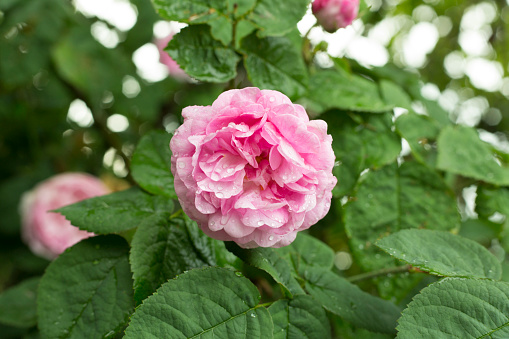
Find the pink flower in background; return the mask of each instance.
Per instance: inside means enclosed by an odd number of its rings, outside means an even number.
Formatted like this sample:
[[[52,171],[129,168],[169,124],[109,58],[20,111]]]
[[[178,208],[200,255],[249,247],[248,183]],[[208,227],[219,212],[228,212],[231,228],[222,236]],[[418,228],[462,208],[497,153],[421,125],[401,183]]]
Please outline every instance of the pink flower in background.
[[[173,34],[171,34],[164,39],[160,39],[156,41],[156,45],[159,51],[160,57],[160,62],[165,65],[166,65],[169,71],[170,76],[180,79],[188,79],[187,75],[180,67],[175,60],[173,60],[165,50],[164,50],[173,37]]]
[[[176,131],[170,143],[173,154],[171,167],[175,180],[174,186],[182,206],[187,215],[197,221],[203,231],[212,238],[235,242],[245,248],[286,246],[294,240],[298,231],[307,229],[325,216],[329,209],[333,189],[337,180],[332,174],[335,158],[331,145],[332,137],[327,134],[327,124],[321,120],[310,121],[304,108],[291,102],[287,97],[280,92],[255,88],[245,88],[240,90],[232,90],[222,93],[211,106],[190,106],[183,110],[184,123]]]
[[[327,31],[331,33],[335,32],[337,29],[346,27],[351,24],[358,14],[359,6],[359,0],[315,0],[312,4],[312,11],[321,26]]]
[[[48,259],[53,259],[69,247],[83,239],[95,235],[91,233],[82,231],[75,227],[60,214],[49,211],[89,198],[109,193],[109,189],[96,177],[83,173],[66,173],[54,176],[40,183],[32,190],[24,194],[21,201],[22,231],[23,238],[33,252]]]

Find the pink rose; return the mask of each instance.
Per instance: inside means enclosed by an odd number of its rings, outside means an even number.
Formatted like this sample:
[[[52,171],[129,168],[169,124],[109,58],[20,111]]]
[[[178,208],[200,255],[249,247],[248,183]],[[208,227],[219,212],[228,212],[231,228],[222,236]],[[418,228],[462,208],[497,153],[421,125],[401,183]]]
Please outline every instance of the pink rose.
[[[286,246],[294,240],[298,231],[307,229],[325,216],[329,209],[333,189],[337,180],[332,174],[335,158],[331,145],[332,137],[327,134],[327,124],[321,120],[310,121],[304,108],[291,102],[286,96],[276,91],[245,88],[240,90],[232,90],[222,93],[211,106],[190,106],[183,110],[184,123],[177,130],[170,143],[170,147],[173,153],[171,169],[175,179],[174,185],[181,204],[187,215],[197,221],[203,231],[212,238],[235,242],[245,248]]]
[[[63,216],[49,211],[89,198],[109,193],[109,189],[97,178],[87,174],[77,173],[67,173],[54,176],[40,183],[32,190],[24,194],[21,201],[22,231],[23,238],[33,252],[48,259],[53,259],[69,247],[83,239],[95,235],[91,233],[82,231],[75,227]]]
[[[337,29],[346,27],[351,24],[358,14],[359,4],[359,0],[315,0],[312,4],[312,11],[321,26],[327,31],[331,33],[335,32]]]
[[[170,76],[179,79],[188,79],[187,75],[180,67],[175,60],[173,60],[165,50],[164,50],[173,37],[173,34],[171,34],[164,39],[160,39],[156,41],[156,45],[159,51],[160,59],[161,63],[167,66]]]

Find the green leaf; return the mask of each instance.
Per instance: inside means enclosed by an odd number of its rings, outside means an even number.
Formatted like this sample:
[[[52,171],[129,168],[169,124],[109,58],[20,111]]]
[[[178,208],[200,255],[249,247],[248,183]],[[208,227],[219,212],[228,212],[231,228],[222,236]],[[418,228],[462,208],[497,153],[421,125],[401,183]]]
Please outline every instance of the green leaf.
[[[350,74],[341,70],[324,70],[316,73],[310,77],[308,99],[315,103],[316,109],[319,113],[329,109],[336,108],[348,111],[356,111],[373,113],[377,113],[391,111],[393,106],[385,103],[380,96],[377,84],[374,82],[354,74]]]
[[[490,187],[482,185],[477,188],[476,206],[475,209],[479,216],[486,219],[490,217],[497,212],[506,216],[509,216],[509,206],[507,203],[509,200],[509,189],[505,188]]]
[[[290,4],[283,1],[258,0],[253,12],[247,17],[260,27],[260,32],[258,33],[260,37],[283,35],[292,30],[305,14],[310,0],[293,0]]]
[[[173,198],[177,198],[173,185],[173,176],[171,172],[171,152],[169,145],[171,137],[168,133],[161,131],[151,131],[141,138],[135,151],[132,157],[131,168],[131,173],[134,179],[142,188],[151,193],[159,195],[164,195]]]
[[[215,19],[208,22],[211,27],[211,35],[217,40],[221,41],[225,46],[229,45],[232,41],[233,37],[233,24],[230,18],[224,15],[220,15]]]
[[[448,126],[443,129],[438,138],[438,151],[437,168],[456,174],[480,180],[497,185],[509,185],[509,169],[500,166],[496,160],[491,146],[480,140],[479,136],[475,129],[469,127],[459,126]]]
[[[236,49],[241,49],[241,43],[243,39],[244,38],[253,32],[257,27],[251,21],[245,20],[241,20],[236,23],[235,39],[235,45]]]
[[[307,89],[308,75],[301,53],[287,37],[271,37],[260,39],[254,33],[243,39],[241,45],[241,51],[244,55],[244,62],[250,81],[257,87],[264,89],[270,89],[277,90],[282,92],[291,98],[297,98],[303,95]]]
[[[317,266],[329,269],[333,268],[335,254],[333,250],[326,244],[314,237],[301,232],[299,232],[295,240],[290,245],[274,250],[278,253],[284,255],[288,254],[297,257],[298,262],[311,266]]]
[[[354,187],[362,171],[367,168],[378,168],[395,161],[401,151],[401,140],[399,136],[392,131],[393,125],[391,113],[374,114],[350,114],[333,110],[326,113],[320,116],[332,127],[329,130],[333,139],[332,146],[336,156],[336,160],[341,164],[333,168],[333,173],[338,179],[338,183],[332,192],[336,196],[342,196],[350,193]]]
[[[49,338],[89,338],[104,337],[122,329],[134,307],[131,272],[129,267],[128,256],[129,246],[123,238],[114,235],[89,237],[66,251],[50,264],[40,282],[37,294],[37,306],[38,324],[42,337]]]
[[[325,309],[341,317],[357,326],[376,332],[385,333],[395,333],[396,321],[400,315],[400,309],[390,302],[371,295],[363,291],[358,287],[328,270],[320,267],[306,267],[303,272],[303,277],[306,281],[305,288],[313,298],[323,305]]]
[[[379,84],[381,93],[383,98],[386,103],[409,110],[411,109],[412,101],[410,97],[403,89],[403,88],[395,84],[393,81],[385,80],[381,80]]]
[[[36,293],[40,278],[41,277],[35,277],[23,281],[17,285],[6,290],[0,294],[0,323],[11,326],[20,327],[22,328],[35,326],[37,322],[36,313]]]
[[[399,332],[397,338],[406,339],[433,338],[437,339],[462,338],[509,338],[509,284],[497,281],[453,278],[446,278],[425,288],[413,300],[403,312],[397,328]]]
[[[304,292],[298,283],[292,275],[292,269],[288,262],[272,248],[264,248],[244,249],[232,242],[228,242],[226,246],[228,250],[229,250],[249,265],[256,267],[266,272],[272,276],[274,280],[280,284],[285,289],[286,293],[290,296],[298,294],[304,294]]]
[[[440,230],[449,230],[456,227],[459,223],[459,216],[454,195],[447,187],[438,173],[416,162],[405,162],[399,167],[395,165],[386,166],[379,170],[366,173],[358,184],[355,198],[345,205],[345,226],[347,233],[351,239],[352,251],[359,260],[359,264],[366,270],[378,269],[394,264],[394,260],[382,252],[373,245],[379,237],[404,229],[415,228],[424,228]]]
[[[471,240],[447,232],[422,229],[412,229],[410,230],[403,230],[388,236],[378,241],[376,245],[393,256],[409,264],[422,270],[433,274],[442,276],[459,277],[500,279],[502,271],[501,265],[497,258],[481,245]]]
[[[323,308],[311,297],[307,295],[297,295],[291,300],[282,299],[277,301],[268,308],[274,323],[274,339],[298,339],[302,338],[315,339],[324,339],[331,338],[331,331],[329,321]]]
[[[171,20],[189,23],[204,23],[217,17],[218,11],[221,12],[225,10],[225,2],[220,0],[190,0],[180,1],[158,0],[153,0],[154,7],[160,16],[167,20]]]
[[[260,295],[256,287],[247,279],[235,272],[227,269],[209,267],[191,270],[164,284],[138,308],[126,330],[125,338],[181,338],[212,337],[237,339],[246,338],[273,338],[273,324],[269,313],[266,308],[257,305],[260,299]]]
[[[216,82],[226,82],[236,76],[236,66],[240,58],[233,50],[226,47],[220,42],[214,39],[211,34],[209,26],[203,25],[193,25],[185,28],[171,40],[166,50],[168,51],[170,55],[188,75],[201,81]]]
[[[421,115],[411,112],[399,116],[395,123],[397,132],[408,142],[415,159],[424,164],[428,163],[434,167],[434,159],[430,159],[430,153],[433,148],[432,144],[436,139],[440,131],[432,119],[427,116]]]
[[[202,233],[195,243],[189,234],[199,227],[188,219],[175,218],[169,219],[163,216],[151,224],[138,228],[133,238],[131,245],[130,259],[134,281],[134,294],[136,302],[139,303],[151,294],[166,281],[185,271],[195,268],[217,264],[213,244],[214,240],[209,238]]]
[[[150,225],[162,215],[169,217],[172,212],[174,207],[172,201],[165,197],[161,196],[152,196],[143,192],[137,188],[131,188],[127,190],[89,199],[57,209],[56,211],[62,214],[75,226],[81,229],[100,234],[119,232],[125,231],[139,226]]]
[[[460,228],[459,235],[464,237],[475,241],[487,247],[491,245],[492,240],[498,237],[503,229],[503,225],[498,223],[492,222],[488,220],[482,219],[468,219],[463,221]]]

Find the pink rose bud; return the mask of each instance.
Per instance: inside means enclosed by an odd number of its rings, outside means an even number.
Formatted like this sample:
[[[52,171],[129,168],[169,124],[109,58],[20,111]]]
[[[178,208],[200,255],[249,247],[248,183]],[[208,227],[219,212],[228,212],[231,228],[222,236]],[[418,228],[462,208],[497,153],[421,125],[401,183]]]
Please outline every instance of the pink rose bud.
[[[327,31],[331,33],[335,32],[337,29],[346,27],[351,24],[358,14],[359,4],[359,0],[315,0],[312,4],[312,11],[321,26]]]
[[[175,60],[173,60],[165,50],[164,50],[173,37],[173,34],[171,34],[164,39],[160,39],[156,41],[156,45],[159,51],[160,59],[161,63],[167,66],[170,76],[179,79],[188,79],[187,75],[180,67]]]
[[[109,189],[97,178],[87,174],[77,173],[64,173],[52,177],[40,183],[32,190],[24,194],[21,200],[22,234],[24,240],[33,252],[48,259],[53,259],[69,247],[83,239],[95,234],[80,230],[74,226],[60,214],[49,211],[89,198],[109,193]]]
[[[182,207],[188,216],[197,221],[202,230],[212,238],[227,241],[233,241],[245,248],[264,247],[280,247],[288,245],[295,239],[297,232],[308,228],[325,216],[330,208],[331,192],[337,181],[332,174],[335,158],[331,145],[332,137],[327,134],[327,124],[321,120],[310,120],[304,108],[291,102],[288,97],[276,91],[246,88],[238,90],[230,90],[221,94],[211,106],[190,106],[183,109],[184,123],[176,131],[169,145],[173,153],[171,169],[175,179],[174,185]]]

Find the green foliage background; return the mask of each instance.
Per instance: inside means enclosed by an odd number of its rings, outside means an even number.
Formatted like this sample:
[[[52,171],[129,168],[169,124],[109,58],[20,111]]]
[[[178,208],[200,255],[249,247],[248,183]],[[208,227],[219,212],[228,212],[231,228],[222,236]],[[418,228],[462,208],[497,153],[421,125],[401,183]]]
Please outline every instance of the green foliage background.
[[[169,337],[216,334],[225,337],[323,338],[394,338],[398,318],[399,338],[444,337],[451,332],[460,337],[505,336],[509,327],[508,202],[509,83],[507,79],[509,7],[505,1],[371,1],[360,6],[365,37],[380,24],[390,19],[399,24],[388,41],[389,62],[381,67],[369,67],[349,57],[323,57],[328,50],[325,42],[314,44],[295,29],[310,1],[131,0],[137,14],[136,24],[126,32],[97,17],[85,17],[67,0],[5,0],[0,2],[0,283],[0,333],[5,337],[122,337],[137,338],[154,330],[153,336]],[[209,105],[222,91],[249,86],[279,90],[306,107],[310,115],[327,121],[338,163],[333,172],[339,178],[329,214],[287,248],[246,250],[207,238],[178,208],[169,167],[171,133],[181,121],[180,111],[188,105]],[[76,226],[102,235],[74,246],[51,264],[33,255],[21,241],[18,205],[22,194],[44,179],[65,171],[84,171],[101,177],[119,192],[66,207],[59,210]],[[465,25],[461,20],[478,5],[491,8],[496,16],[480,28],[487,36],[488,53],[481,57],[501,64],[504,83],[495,91],[479,90],[465,74],[452,74],[443,64],[452,55],[470,58],[459,43]],[[195,81],[171,78],[152,83],[140,75],[132,57],[139,48],[154,41],[153,24],[164,19],[190,24],[174,37],[166,50]],[[410,67],[402,56],[402,43],[413,25],[429,21],[443,34],[420,68]],[[105,47],[90,33],[99,22],[118,34],[119,43],[112,48]],[[90,109],[94,123],[80,125],[68,116],[70,105],[78,99]],[[466,106],[484,107],[474,127],[457,123]],[[128,118],[129,128],[117,133],[108,128],[108,119],[116,113]],[[450,326],[446,324],[471,324],[473,318],[483,326]],[[127,89],[133,82],[140,87],[135,94]],[[441,95],[429,96],[429,88],[438,89]],[[177,329],[171,321],[177,318],[184,327]],[[227,298],[226,287],[239,293]],[[467,294],[466,299],[455,299],[455,294]],[[435,306],[437,314],[422,311]],[[457,97],[455,106],[445,99]],[[173,309],[166,306],[177,299]]]

